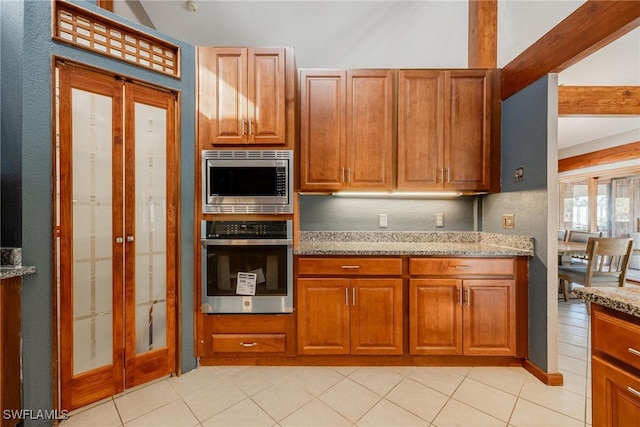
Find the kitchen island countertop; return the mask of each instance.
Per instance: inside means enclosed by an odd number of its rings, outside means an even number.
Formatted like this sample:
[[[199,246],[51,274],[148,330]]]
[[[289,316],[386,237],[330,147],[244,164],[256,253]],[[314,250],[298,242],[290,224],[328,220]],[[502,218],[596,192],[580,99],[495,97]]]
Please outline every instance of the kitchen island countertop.
[[[587,301],[620,311],[640,318],[640,288],[629,288],[625,287],[621,288],[603,287],[590,287],[586,288],[583,287],[572,290],[574,294]]]

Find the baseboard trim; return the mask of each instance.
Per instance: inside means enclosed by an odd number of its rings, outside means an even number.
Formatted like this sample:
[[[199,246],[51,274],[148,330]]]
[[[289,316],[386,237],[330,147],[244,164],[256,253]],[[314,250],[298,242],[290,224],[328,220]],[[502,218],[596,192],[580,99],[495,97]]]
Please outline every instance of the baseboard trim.
[[[563,386],[563,375],[560,373],[548,373],[544,371],[536,365],[531,362],[528,359],[523,361],[523,366],[526,370],[537,378],[542,382],[547,385],[552,386]]]

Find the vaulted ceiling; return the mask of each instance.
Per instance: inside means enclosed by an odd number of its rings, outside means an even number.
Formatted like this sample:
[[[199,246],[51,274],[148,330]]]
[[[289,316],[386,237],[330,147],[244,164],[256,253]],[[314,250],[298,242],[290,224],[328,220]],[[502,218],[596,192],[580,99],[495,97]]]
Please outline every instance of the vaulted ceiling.
[[[192,45],[271,46],[279,45],[294,46],[298,68],[386,68],[466,68],[468,48],[468,2],[459,0],[386,1],[244,1],[194,0],[195,11],[183,0],[114,0],[114,12],[125,17],[152,27],[165,34]],[[502,68],[583,4],[583,0],[498,0],[497,66]],[[640,88],[640,29],[636,29],[559,73],[559,84],[567,86],[623,86]],[[640,141],[640,115],[619,115],[613,116],[599,115],[560,117],[558,125],[558,148],[572,155],[589,150],[591,146],[607,147]]]

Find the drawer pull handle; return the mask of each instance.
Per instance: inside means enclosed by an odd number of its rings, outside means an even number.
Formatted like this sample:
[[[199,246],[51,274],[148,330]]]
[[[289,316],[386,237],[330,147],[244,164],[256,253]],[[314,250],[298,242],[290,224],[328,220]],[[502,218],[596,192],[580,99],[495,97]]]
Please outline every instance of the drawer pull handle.
[[[637,350],[633,348],[628,348],[628,351],[632,354],[636,356],[640,356],[640,351]]]
[[[240,345],[244,347],[253,347],[258,345],[258,343],[254,342],[249,343],[243,342],[241,342]]]
[[[462,269],[471,268],[471,266],[467,265],[456,265],[455,268],[458,269]]]
[[[358,265],[342,265],[341,268],[344,269],[358,269],[361,267]]]
[[[633,394],[638,397],[640,397],[640,392],[629,386],[627,389],[627,391]]]

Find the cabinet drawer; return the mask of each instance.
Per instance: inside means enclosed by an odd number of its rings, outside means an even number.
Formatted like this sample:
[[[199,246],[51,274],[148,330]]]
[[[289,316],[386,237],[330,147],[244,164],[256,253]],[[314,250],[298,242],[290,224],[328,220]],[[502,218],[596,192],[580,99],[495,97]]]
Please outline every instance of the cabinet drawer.
[[[592,346],[594,351],[602,352],[635,368],[640,369],[640,325],[634,324],[624,319],[623,313],[615,314],[611,314],[596,304],[592,304],[592,326],[593,330],[592,335],[593,339]]]
[[[495,259],[451,257],[453,258],[411,258],[409,261],[409,275],[449,276],[486,275],[511,276],[514,274],[515,261],[511,258],[501,258]]]
[[[262,352],[285,352],[286,348],[286,334],[212,334],[212,351],[216,353],[225,352],[241,352],[245,353]]]
[[[335,275],[344,276],[361,275],[400,276],[402,273],[402,258],[370,258],[348,257],[329,257],[325,258],[299,258],[297,261],[297,275]]]

